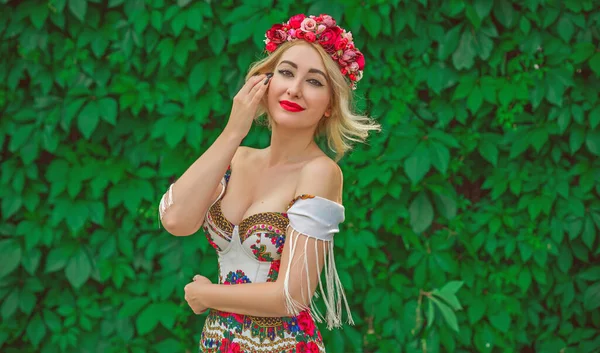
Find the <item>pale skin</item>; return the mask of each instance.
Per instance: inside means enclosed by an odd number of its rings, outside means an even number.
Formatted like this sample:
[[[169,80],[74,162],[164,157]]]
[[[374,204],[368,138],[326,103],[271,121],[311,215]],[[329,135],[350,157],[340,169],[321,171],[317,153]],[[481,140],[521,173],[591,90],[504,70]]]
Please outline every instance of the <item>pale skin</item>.
[[[240,90],[234,99],[232,111],[225,129],[208,150],[190,166],[173,186],[174,203],[166,212],[162,220],[163,225],[172,235],[185,236],[195,233],[201,226],[209,206],[219,195],[222,187],[219,183],[228,166],[232,166],[232,173],[221,206],[224,216],[236,225],[251,215],[262,212],[285,212],[288,204],[296,195],[310,194],[341,203],[342,175],[338,165],[325,155],[315,143],[313,136],[319,122],[330,114],[331,95],[325,67],[319,54],[307,43],[290,48],[283,54],[274,70],[274,76],[264,84],[268,77],[261,75],[251,78]],[[198,275],[184,288],[186,301],[195,314],[200,314],[209,308],[244,315],[271,317],[291,316],[285,306],[283,283],[290,254],[289,247],[284,246],[281,260],[280,275],[275,282],[228,285],[214,284],[204,276]],[[271,145],[266,149],[258,150],[240,146],[242,139],[248,134],[260,101],[265,102],[272,121]],[[311,303],[305,292],[308,284],[303,266],[303,251],[294,254],[290,271],[290,293],[294,299],[305,305]],[[310,282],[310,293],[314,293],[324,260],[324,253],[317,254],[314,250],[315,239],[308,238],[308,258]],[[305,109],[299,112],[286,111],[280,104],[281,100],[291,101]]]

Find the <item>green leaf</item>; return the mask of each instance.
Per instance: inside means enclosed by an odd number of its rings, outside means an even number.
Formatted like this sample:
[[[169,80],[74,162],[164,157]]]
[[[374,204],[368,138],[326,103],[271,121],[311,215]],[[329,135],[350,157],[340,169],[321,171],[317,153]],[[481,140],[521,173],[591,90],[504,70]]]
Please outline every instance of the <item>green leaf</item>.
[[[0,278],[1,278],[14,271],[19,265],[21,261],[22,253],[21,247],[17,241],[10,239],[0,241]]]
[[[3,298],[2,306],[0,310],[2,318],[5,320],[14,314],[18,308],[19,304],[19,288],[14,288],[7,297]]]
[[[595,226],[591,217],[586,217],[584,224],[583,232],[582,233],[581,238],[583,242],[590,250],[594,250],[593,247],[594,242],[596,237],[596,231]]]
[[[504,333],[507,333],[510,327],[511,321],[511,319],[509,314],[506,310],[502,310],[497,314],[489,316],[490,324],[491,322],[492,326]]]
[[[145,308],[137,317],[136,322],[136,326],[139,335],[143,335],[150,332],[155,328],[159,321],[160,315],[161,314],[159,305],[154,303]]]
[[[410,215],[410,222],[414,232],[419,234],[429,228],[433,220],[433,208],[431,203],[426,193],[422,191],[417,196],[412,202],[409,209]]]
[[[505,0],[496,0],[494,6],[494,15],[499,22],[506,28],[511,28],[514,23],[514,11],[512,5],[509,1]]]
[[[84,22],[87,9],[87,0],[69,0],[69,9],[77,19],[78,19],[82,22]]]
[[[81,132],[86,139],[90,138],[97,126],[99,122],[99,112],[98,105],[96,101],[89,101],[86,105],[82,110],[78,117],[78,127]]]
[[[135,315],[145,306],[150,302],[149,298],[145,297],[138,297],[129,300],[128,299],[118,313],[118,317],[121,318],[131,317]]]
[[[92,266],[89,258],[84,249],[81,248],[70,258],[65,271],[66,276],[72,286],[78,289],[89,279],[92,270]]]
[[[177,14],[171,21],[171,27],[173,31],[175,37],[179,37],[182,31],[186,25],[188,21],[188,17],[187,12],[184,11]]]
[[[433,297],[429,297],[436,305],[441,312],[446,322],[450,328],[456,332],[459,332],[458,324],[457,319],[455,314],[449,306],[444,303]]]
[[[600,53],[596,53],[589,61],[589,65],[596,75],[596,76],[600,76]]]
[[[585,290],[584,297],[584,306],[585,310],[590,311],[598,309],[600,306],[600,281],[590,286]]]
[[[42,3],[34,7],[31,11],[31,18],[30,16],[31,21],[35,28],[40,29],[42,28],[48,16],[49,11],[48,6],[47,4]]]
[[[476,53],[475,47],[473,41],[473,37],[470,30],[465,30],[462,34],[458,47],[452,56],[452,61],[455,68],[459,70],[464,69],[470,69],[474,64],[474,60]]]
[[[600,123],[600,106],[598,106],[589,112],[588,119],[590,126],[592,130],[596,128]]]
[[[428,300],[428,307],[426,319],[427,319],[427,329],[428,329],[433,325],[435,318],[435,311],[432,300]]]
[[[57,314],[50,310],[46,309],[44,309],[43,315],[44,321],[50,330],[54,333],[59,332],[62,328],[62,324],[61,320]]]
[[[518,284],[521,289],[523,293],[526,293],[530,286],[532,282],[532,277],[530,271],[526,269],[523,269],[520,273],[517,280]]]
[[[589,130],[586,137],[586,141],[585,141],[587,149],[593,154],[597,156],[600,156],[600,131],[597,131]]]
[[[585,129],[580,126],[576,126],[572,128],[569,140],[569,143],[571,154],[573,154],[579,150],[583,144],[585,139]]]
[[[463,286],[464,282],[462,281],[450,281],[440,289],[441,292],[446,293],[450,293],[454,294]]]
[[[592,43],[586,42],[582,42],[574,45],[574,50],[570,57],[576,65],[577,64],[582,63],[590,57],[595,54],[595,47]]]
[[[382,20],[379,15],[376,11],[369,10],[365,10],[367,11],[366,17],[363,11],[362,19],[364,20],[364,24],[363,28],[367,31],[372,38],[376,38],[381,30]]]
[[[208,38],[209,45],[215,55],[219,55],[223,50],[225,46],[226,39],[224,31],[216,31],[212,33],[211,34]]]
[[[473,5],[476,12],[480,19],[482,19],[482,20],[488,16],[493,6],[494,2],[493,0],[475,0]]]
[[[473,298],[471,301],[467,311],[467,314],[469,319],[469,323],[473,325],[477,323],[485,314],[486,309],[486,305],[484,301],[478,298]]]
[[[438,212],[444,217],[449,220],[453,219],[457,213],[457,204],[455,198],[442,194],[435,194],[434,198]]]
[[[484,139],[482,139],[480,144],[478,150],[481,156],[492,164],[492,165],[497,166],[499,152],[497,146],[488,140]]]
[[[103,118],[107,122],[113,125],[116,125],[116,121],[118,108],[117,107],[117,103],[115,99],[108,97],[106,97],[99,100],[97,104],[98,106],[98,110],[99,116]]]
[[[472,91],[467,101],[467,106],[471,112],[472,114],[476,114],[483,102],[483,95],[481,90],[479,86],[475,86]]]
[[[570,250],[568,250],[563,247],[561,247],[559,251],[560,251],[560,255],[559,255],[557,263],[558,267],[563,273],[568,274],[569,271],[572,266],[573,262],[573,257]]]
[[[438,142],[432,141],[429,149],[431,162],[435,168],[439,170],[441,174],[446,174],[449,165],[450,157],[450,153],[447,147],[442,144]]]
[[[409,157],[405,160],[404,165],[405,171],[411,181],[413,185],[416,184],[423,179],[423,178],[429,170],[431,165],[430,154],[429,150],[425,145],[421,143],[417,147]]]
[[[189,77],[188,82],[190,89],[193,94],[197,94],[200,90],[207,82],[209,65],[204,62],[200,62],[194,66]]]
[[[460,37],[460,31],[464,25],[460,24],[451,29],[444,35],[443,39],[439,42],[438,51],[438,58],[443,61],[447,59],[456,49],[458,45]]]
[[[559,36],[568,44],[573,35],[575,31],[575,28],[573,24],[569,18],[565,16],[561,16],[558,22],[557,27]]]
[[[35,248],[25,253],[22,259],[22,264],[25,269],[30,275],[34,275],[39,265],[41,258],[42,253],[39,249]],[[26,234],[28,237],[32,235],[32,233]],[[32,232],[37,233],[39,232]]]
[[[34,346],[37,347],[46,334],[46,328],[39,314],[35,314],[33,318],[30,321],[28,325],[26,330],[27,336]]]

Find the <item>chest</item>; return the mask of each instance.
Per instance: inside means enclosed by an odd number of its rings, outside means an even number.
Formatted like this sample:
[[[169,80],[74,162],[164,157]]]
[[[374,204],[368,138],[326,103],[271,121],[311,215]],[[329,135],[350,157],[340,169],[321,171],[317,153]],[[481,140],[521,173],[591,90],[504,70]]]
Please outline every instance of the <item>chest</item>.
[[[290,201],[294,198],[298,179],[298,170],[292,168],[284,169],[271,169],[261,168],[257,166],[256,169],[249,168],[245,168],[232,174],[228,182],[225,194],[220,202],[220,211],[223,217],[235,225],[240,225],[245,220],[256,214],[267,213],[272,212],[277,213],[281,213],[285,212]]]

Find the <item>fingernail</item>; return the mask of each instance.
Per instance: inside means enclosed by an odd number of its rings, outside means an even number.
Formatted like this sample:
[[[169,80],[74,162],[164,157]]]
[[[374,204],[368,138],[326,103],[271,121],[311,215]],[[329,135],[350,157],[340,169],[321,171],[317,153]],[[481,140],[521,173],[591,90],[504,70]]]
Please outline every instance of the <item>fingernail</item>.
[[[269,78],[270,78],[275,74],[272,73],[268,73],[265,75]]]
[[[267,85],[268,84],[270,79],[271,79],[270,75],[269,78],[268,76],[264,82],[264,85]]]

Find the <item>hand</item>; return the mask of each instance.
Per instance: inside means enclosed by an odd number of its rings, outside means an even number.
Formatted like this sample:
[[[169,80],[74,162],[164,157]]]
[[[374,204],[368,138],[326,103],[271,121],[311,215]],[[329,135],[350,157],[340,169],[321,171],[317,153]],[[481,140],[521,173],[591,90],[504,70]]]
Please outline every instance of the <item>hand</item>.
[[[225,129],[236,135],[243,137],[247,136],[257,112],[259,104],[263,98],[268,88],[272,74],[262,74],[253,77],[248,80],[233,99],[233,104],[229,120]]]
[[[202,314],[208,309],[202,301],[201,292],[202,286],[209,285],[213,283],[207,278],[203,276],[199,275],[195,275],[192,282],[188,284],[184,287],[185,296],[184,297],[188,304],[195,314]]]

